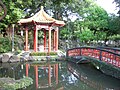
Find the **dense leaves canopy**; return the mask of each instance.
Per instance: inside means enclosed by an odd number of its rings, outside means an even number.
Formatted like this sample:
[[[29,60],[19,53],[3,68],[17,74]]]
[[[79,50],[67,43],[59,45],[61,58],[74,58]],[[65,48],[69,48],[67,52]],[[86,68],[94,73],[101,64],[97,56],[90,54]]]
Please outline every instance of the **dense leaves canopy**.
[[[62,28],[61,29],[63,30],[60,30],[60,39],[64,40],[66,39],[80,41],[85,42],[95,40],[107,40],[107,37],[110,36],[115,35],[120,33],[120,17],[113,15],[108,15],[106,11],[101,7],[99,6],[94,2],[96,0],[3,0],[3,3],[6,5],[7,9],[7,14],[5,18],[1,21],[0,26],[0,31],[5,31],[5,29],[12,25],[10,24],[17,23],[18,20],[22,18],[26,18],[30,17],[40,10],[40,6],[44,6],[44,10],[50,15],[55,18],[60,20],[64,20],[66,23],[66,25]],[[119,7],[120,4],[119,0],[115,0],[115,1]],[[43,37],[42,34],[39,34],[40,37]]]

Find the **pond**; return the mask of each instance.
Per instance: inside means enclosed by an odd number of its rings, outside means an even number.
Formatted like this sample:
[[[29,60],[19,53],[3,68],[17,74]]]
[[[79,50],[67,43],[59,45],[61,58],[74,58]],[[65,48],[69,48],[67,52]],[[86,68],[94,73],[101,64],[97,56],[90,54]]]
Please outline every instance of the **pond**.
[[[35,62],[19,63],[1,63],[0,68],[0,77],[9,77],[17,79],[15,80],[25,77],[25,76],[30,77],[33,79],[33,84],[25,88],[19,90],[75,90],[73,89],[78,90],[120,90],[120,80],[112,77],[110,76],[104,75],[103,73],[96,69],[92,65],[88,64],[79,64],[79,65],[72,63],[64,61],[51,61],[47,62],[43,61],[44,62],[36,61]]]

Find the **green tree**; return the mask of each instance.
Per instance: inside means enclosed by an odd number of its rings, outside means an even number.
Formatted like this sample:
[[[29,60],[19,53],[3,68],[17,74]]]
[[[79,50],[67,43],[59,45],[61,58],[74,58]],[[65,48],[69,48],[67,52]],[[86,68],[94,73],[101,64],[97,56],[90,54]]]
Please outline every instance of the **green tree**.
[[[119,8],[118,13],[120,16],[120,0],[114,0],[115,4],[116,2],[116,7]]]
[[[99,6],[98,6],[94,3],[93,2],[89,8],[86,8],[85,18],[84,22],[86,23],[84,23],[86,27],[87,26],[92,30],[94,30],[94,34],[98,31],[102,31],[103,29],[108,28],[108,14],[107,13],[104,9]]]
[[[24,9],[30,4],[32,4],[30,2],[31,0],[26,1],[22,0],[14,0],[14,2],[10,0],[3,0],[3,2],[6,6],[7,10],[7,14],[5,18],[4,18],[0,24],[0,32],[1,30],[5,31],[5,29],[9,27],[11,24],[15,23],[22,17],[24,17]]]
[[[94,3],[95,0],[56,0],[26,0],[28,1],[22,0],[14,0],[14,2],[9,0],[3,0],[3,3],[6,5],[8,13],[6,17],[4,19],[0,24],[0,31],[3,30],[8,27],[13,23],[15,23],[20,19],[22,18],[26,18],[30,17],[40,10],[40,6],[44,6],[44,10],[50,15],[57,19],[61,20],[65,20],[66,24],[66,25],[60,32],[60,33],[62,37],[59,37],[64,40],[67,39],[72,40],[76,40],[76,41],[81,39],[81,40],[86,42],[90,40],[100,40],[104,39],[103,37],[111,35],[114,33],[116,34],[116,31],[118,34],[120,26],[118,23],[118,21],[119,17],[113,17],[107,18],[109,17],[106,11],[102,8]],[[86,35],[86,37],[83,36],[88,33],[84,33],[87,32],[92,35]],[[78,19],[74,21],[72,21],[72,20],[74,17]],[[94,38],[92,37],[93,35],[94,37]],[[111,26],[114,25],[113,27]],[[93,34],[94,32],[94,36]],[[87,28],[89,29],[86,29]]]
[[[109,28],[109,33],[108,31],[109,35],[111,35],[120,34],[120,17],[113,14],[113,16],[112,14],[109,18],[109,24],[108,22]]]
[[[86,29],[82,31],[83,32],[79,34],[79,37],[80,41],[87,43],[88,41],[92,41],[94,38],[94,34],[92,30],[91,32],[91,30],[86,28]]]

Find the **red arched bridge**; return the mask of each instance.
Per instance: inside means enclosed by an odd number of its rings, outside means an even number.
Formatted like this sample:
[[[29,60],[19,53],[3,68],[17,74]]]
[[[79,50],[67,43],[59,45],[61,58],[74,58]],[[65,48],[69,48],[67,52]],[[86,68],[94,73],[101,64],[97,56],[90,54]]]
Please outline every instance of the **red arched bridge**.
[[[93,47],[80,47],[76,48],[68,49],[66,54],[68,62],[69,61],[71,61],[77,63],[82,63],[87,61],[88,63],[88,61],[92,63],[94,65],[95,65],[96,68],[101,70],[102,72],[115,77],[120,78],[120,49],[108,48],[101,47],[97,48]]]

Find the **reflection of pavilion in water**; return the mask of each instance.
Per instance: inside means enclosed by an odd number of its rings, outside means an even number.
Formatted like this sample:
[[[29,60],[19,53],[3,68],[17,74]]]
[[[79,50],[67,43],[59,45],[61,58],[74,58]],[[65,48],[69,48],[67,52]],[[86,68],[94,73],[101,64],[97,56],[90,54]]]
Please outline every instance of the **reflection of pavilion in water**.
[[[47,64],[45,65],[41,64],[43,65],[37,64],[26,64],[26,76],[29,76],[29,69],[32,67],[34,67],[35,73],[34,72],[35,79],[35,83],[36,89],[43,88],[48,88],[54,86],[52,85],[57,85],[58,83],[58,64]]]
[[[67,68],[68,66],[68,69],[76,78],[81,79],[79,80],[91,87],[97,90],[120,90],[119,82],[118,81],[118,85],[114,84],[113,82],[114,80],[109,82],[106,78],[107,77],[103,77],[101,76],[99,81],[98,77],[98,74],[96,72],[94,73],[90,71],[89,72],[90,68],[88,71],[88,68],[87,70],[85,66],[85,68],[81,68],[80,65],[78,68],[78,66],[71,63],[68,63]]]
[[[61,63],[57,62],[50,62],[42,63],[44,62],[39,62],[35,61],[37,62],[30,62],[24,65],[25,64],[15,63],[14,64],[12,63],[4,64],[0,65],[1,69],[0,70],[0,76],[3,77],[9,77],[17,79],[15,80],[23,78],[25,76],[31,77],[33,80],[33,84],[25,89],[28,90],[34,90],[36,87],[36,90],[42,90],[40,89],[49,90],[74,90],[76,87],[76,90],[112,90],[120,90],[120,81],[116,79],[105,75],[89,66],[85,64],[82,64],[78,65],[73,63],[67,63],[67,66],[65,62]]]

